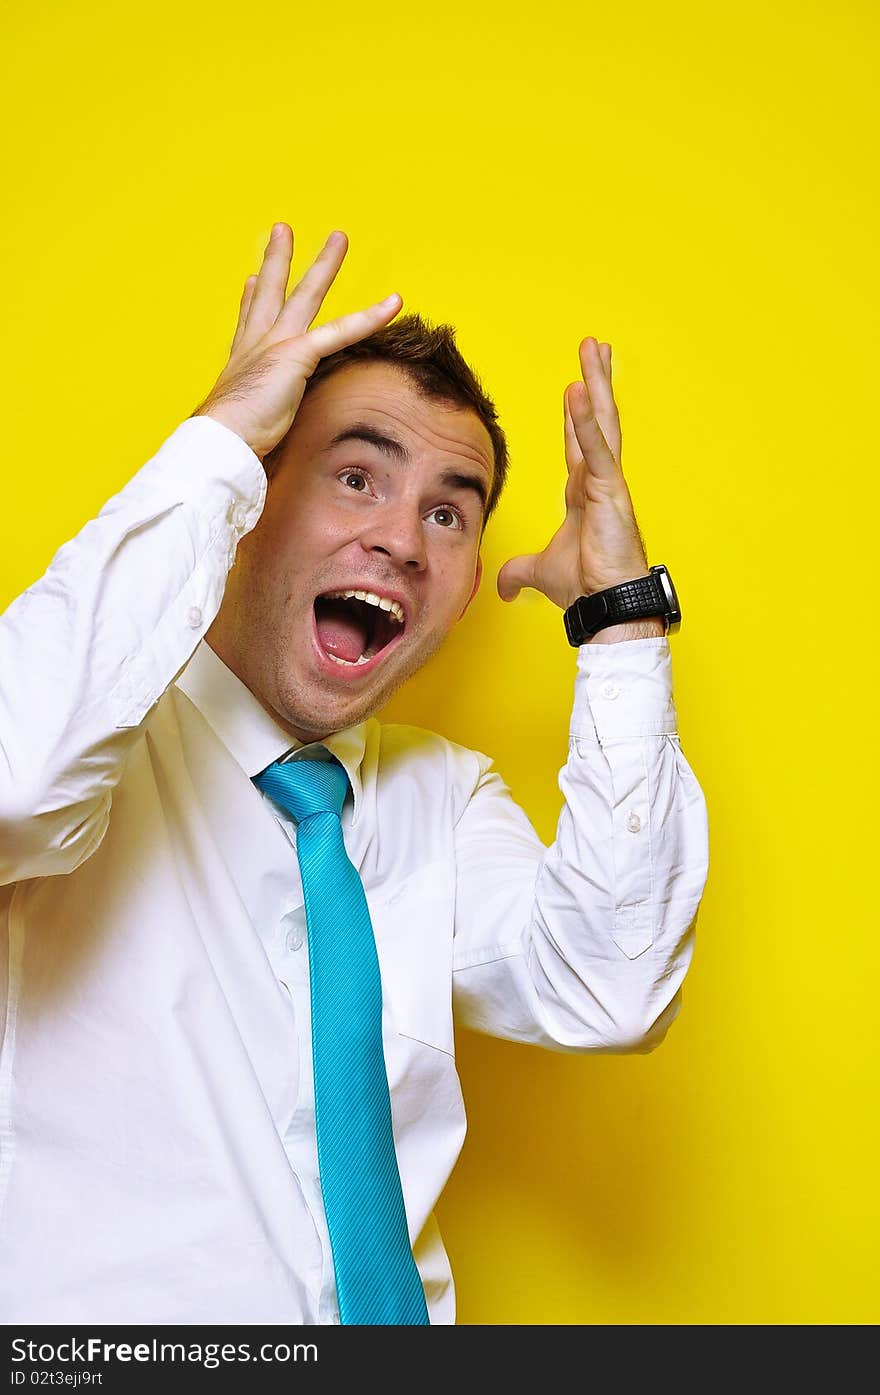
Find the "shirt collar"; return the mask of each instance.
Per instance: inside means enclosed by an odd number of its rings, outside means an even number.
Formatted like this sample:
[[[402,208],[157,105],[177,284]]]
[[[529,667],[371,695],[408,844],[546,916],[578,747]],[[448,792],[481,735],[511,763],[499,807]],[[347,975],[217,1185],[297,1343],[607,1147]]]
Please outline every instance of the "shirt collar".
[[[304,743],[294,738],[270,715],[251,691],[225,663],[203,637],[175,684],[198,709],[248,777],[252,778],[278,758],[297,758],[304,750],[318,755],[321,747],[326,747],[343,765],[349,777],[354,803],[352,823],[356,821],[364,799],[360,771],[366,744],[366,722],[330,734],[320,743]]]

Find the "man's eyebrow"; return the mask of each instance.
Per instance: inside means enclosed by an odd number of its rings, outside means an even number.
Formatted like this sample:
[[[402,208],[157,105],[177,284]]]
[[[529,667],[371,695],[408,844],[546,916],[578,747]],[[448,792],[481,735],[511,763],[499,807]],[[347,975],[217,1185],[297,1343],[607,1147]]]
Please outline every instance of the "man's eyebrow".
[[[334,435],[328,444],[328,450],[343,442],[350,440],[359,440],[373,445],[387,455],[405,462],[409,461],[409,453],[405,445],[397,437],[375,428],[364,422],[356,422]]]
[[[483,511],[486,508],[488,493],[483,476],[479,475],[465,474],[451,469],[443,472],[439,478],[439,483],[455,488],[472,490],[478,495]]]
[[[391,458],[405,463],[409,461],[410,456],[405,444],[395,436],[372,426],[365,422],[356,422],[335,434],[328,444],[327,451],[346,441],[357,440],[372,445]],[[483,510],[485,510],[488,498],[487,486],[483,475],[463,473],[454,469],[447,469],[438,477],[441,484],[460,489],[470,489],[478,495]]]

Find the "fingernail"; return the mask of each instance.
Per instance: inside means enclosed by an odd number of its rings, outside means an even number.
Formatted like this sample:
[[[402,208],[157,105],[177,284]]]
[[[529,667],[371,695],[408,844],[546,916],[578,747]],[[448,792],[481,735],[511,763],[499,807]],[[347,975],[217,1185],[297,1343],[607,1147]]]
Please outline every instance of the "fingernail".
[[[276,239],[281,236],[284,230],[284,223],[277,223],[272,227],[271,238]]]
[[[393,293],[382,300],[381,305],[390,305],[399,299],[398,293]]]

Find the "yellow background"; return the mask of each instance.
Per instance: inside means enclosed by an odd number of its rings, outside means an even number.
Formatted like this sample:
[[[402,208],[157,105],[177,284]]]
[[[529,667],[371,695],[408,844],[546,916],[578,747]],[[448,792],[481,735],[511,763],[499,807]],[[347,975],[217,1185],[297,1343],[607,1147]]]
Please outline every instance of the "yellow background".
[[[557,608],[533,591],[504,606],[493,581],[508,555],[542,548],[562,517],[562,390],[578,376],[577,342],[587,333],[612,342],[625,469],[651,562],[666,562],[679,589],[685,619],[671,644],[680,736],[709,804],[710,870],[681,1016],[650,1056],[568,1057],[460,1033],[460,1066],[471,1129],[438,1213],[456,1273],[460,1323],[840,1323],[877,1321],[877,607],[877,136],[878,9],[871,3],[744,3],[716,13],[700,3],[545,3],[530,11],[451,0],[426,17],[409,4],[155,3],[143,10],[52,1],[8,18],[3,102],[4,474],[0,606],[11,601],[199,403],[224,365],[241,291],[277,218],[293,226],[299,275],[334,226],[347,231],[351,248],[320,319],[400,291],[408,309],[458,326],[458,343],[496,399],[512,452],[511,482],[484,540],[485,585],[443,652],[383,711],[490,753],[545,841],[554,838],[575,665]]]

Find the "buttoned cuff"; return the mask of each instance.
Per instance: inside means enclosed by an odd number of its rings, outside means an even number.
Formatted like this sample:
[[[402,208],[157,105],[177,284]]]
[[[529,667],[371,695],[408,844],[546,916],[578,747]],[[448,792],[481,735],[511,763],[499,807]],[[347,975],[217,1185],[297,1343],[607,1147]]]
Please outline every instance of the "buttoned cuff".
[[[583,644],[578,647],[574,697],[570,736],[604,744],[649,735],[676,734],[677,717],[672,690],[671,655],[668,636],[653,636],[605,644]]]

